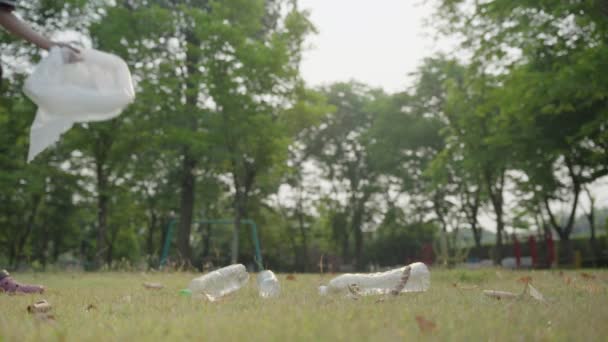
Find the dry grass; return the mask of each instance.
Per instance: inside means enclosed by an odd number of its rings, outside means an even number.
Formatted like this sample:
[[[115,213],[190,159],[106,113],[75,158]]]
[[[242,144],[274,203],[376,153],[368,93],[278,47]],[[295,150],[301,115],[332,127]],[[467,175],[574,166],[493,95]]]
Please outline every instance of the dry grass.
[[[186,286],[195,275],[184,273],[152,273],[16,274],[18,280],[45,284],[49,290],[42,296],[11,296],[0,294],[0,341],[61,340],[124,341],[161,340],[252,341],[318,341],[380,341],[429,339],[434,340],[489,341],[534,340],[605,341],[608,331],[608,271],[587,271],[584,277],[581,272],[536,271],[532,272],[443,270],[431,269],[431,290],[420,294],[405,294],[379,301],[377,297],[363,297],[355,301],[342,296],[320,297],[317,292],[317,286],[328,281],[332,276],[298,275],[288,282],[285,275],[278,275],[282,288],[281,296],[274,301],[258,298],[253,275],[248,287],[214,304],[178,296],[178,290]],[[482,289],[489,289],[520,292],[522,288],[521,277],[531,277],[533,285],[548,299],[544,303],[530,298],[519,300],[497,300],[482,295]],[[51,320],[27,313],[27,306],[41,299],[45,299],[52,305]],[[151,290],[142,285],[147,282],[164,284],[164,288]]]

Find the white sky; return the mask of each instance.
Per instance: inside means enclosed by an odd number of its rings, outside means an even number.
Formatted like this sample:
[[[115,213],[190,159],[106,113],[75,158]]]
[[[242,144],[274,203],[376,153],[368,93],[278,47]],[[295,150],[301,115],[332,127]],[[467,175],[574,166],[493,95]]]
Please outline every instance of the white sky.
[[[429,29],[424,28],[423,21],[428,18],[431,11],[428,5],[422,6],[420,0],[299,0],[300,8],[311,10],[311,18],[320,33],[309,39],[310,49],[305,53],[301,71],[309,85],[315,86],[338,81],[346,81],[354,79],[373,86],[381,87],[390,92],[403,91],[407,84],[407,74],[414,71],[424,57],[431,54],[434,44]]]

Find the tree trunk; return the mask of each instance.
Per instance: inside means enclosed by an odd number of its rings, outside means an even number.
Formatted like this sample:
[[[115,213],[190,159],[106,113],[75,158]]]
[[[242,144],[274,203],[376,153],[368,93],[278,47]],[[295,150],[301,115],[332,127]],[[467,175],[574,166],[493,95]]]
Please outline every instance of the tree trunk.
[[[241,228],[241,221],[244,217],[243,216],[243,211],[241,203],[242,199],[239,191],[237,191],[235,202],[235,216],[233,233],[231,245],[231,263],[235,265],[238,261],[239,247],[239,235]]]
[[[210,243],[212,232],[212,225],[210,224],[205,224],[204,228],[205,230],[203,237],[203,248],[202,255],[203,259],[206,259],[210,254]]]
[[[473,234],[476,248],[479,249],[481,248],[482,229],[478,225],[478,220],[477,218],[480,204],[481,190],[479,186],[475,192],[473,201],[470,205],[470,212],[468,216],[471,227]]]
[[[17,244],[16,251],[15,256],[16,254],[16,267],[22,261],[24,257],[23,252],[25,248],[25,245],[33,229],[38,210],[40,206],[42,199],[42,195],[37,194],[32,197],[32,203],[30,215],[28,217],[24,231],[19,237]]]
[[[194,159],[190,157],[190,151],[186,148],[183,155],[181,193],[179,227],[178,240],[178,250],[182,259],[187,263],[191,263],[191,256],[190,241],[191,229],[193,218],[195,194],[195,179],[194,170],[196,163]]]
[[[154,210],[150,210],[150,220],[148,229],[147,242],[147,253],[150,257],[151,256],[153,255],[155,250],[154,245],[154,234],[156,229],[157,223],[157,216]]]
[[[500,265],[502,260],[502,249],[503,245],[502,240],[504,228],[503,213],[503,192],[505,176],[504,170],[500,170],[501,174],[496,181],[489,171],[484,172],[485,181],[491,201],[496,217],[496,243],[494,253],[494,265]],[[495,184],[497,180],[498,184]]]
[[[560,239],[559,258],[559,263],[563,265],[571,265],[574,260],[574,256],[570,239],[570,235],[573,228],[576,217],[576,213],[578,206],[579,197],[581,189],[581,184],[579,181],[579,175],[576,175],[571,161],[567,157],[565,161],[572,183],[572,189],[574,197],[568,220],[565,226],[562,227],[557,221],[550,207],[548,198],[546,196],[544,199],[545,208],[549,214],[550,222],[555,231],[557,232]]]
[[[589,242],[593,255],[594,260],[593,261],[593,265],[596,266],[600,263],[601,256],[601,252],[600,247],[596,238],[595,215],[595,199],[587,187],[585,185],[584,189],[589,199],[590,207],[589,211],[585,215],[588,221],[590,229],[590,238]]]
[[[481,229],[477,227],[476,223],[471,226],[473,234],[475,245],[477,249],[480,249],[481,247],[481,240],[482,236]]]
[[[343,263],[349,263],[350,261],[350,241],[349,236],[345,231],[342,237],[342,255]]]
[[[96,247],[95,262],[96,269],[103,265],[104,261],[103,255],[107,248],[106,246],[107,240],[106,233],[107,235],[107,218],[108,208],[107,177],[103,166],[104,162],[97,159],[96,164],[97,187],[98,197],[98,213],[97,217],[98,223]]]
[[[299,220],[299,229],[302,241],[302,259],[303,271],[306,272],[308,271],[309,259],[308,253],[308,249],[307,234],[306,229],[304,226],[303,218],[303,214],[300,212],[298,216]]]
[[[363,210],[361,207],[364,205],[358,205],[353,215],[353,221],[352,230],[354,235],[355,245],[355,258],[354,262],[356,270],[361,271],[363,270],[363,262],[362,257],[363,241],[362,222]]]

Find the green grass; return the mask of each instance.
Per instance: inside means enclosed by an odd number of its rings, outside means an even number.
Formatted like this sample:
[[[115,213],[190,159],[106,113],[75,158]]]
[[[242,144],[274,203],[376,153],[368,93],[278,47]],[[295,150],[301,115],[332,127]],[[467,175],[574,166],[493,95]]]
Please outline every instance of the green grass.
[[[556,271],[514,272],[502,270],[469,271],[432,269],[431,288],[427,293],[406,294],[377,303],[378,296],[354,300],[341,296],[319,297],[316,286],[331,280],[331,275],[296,275],[296,280],[288,281],[285,275],[279,275],[283,293],[277,300],[264,300],[258,297],[253,275],[248,286],[215,304],[178,296],[178,290],[185,287],[195,275],[184,273],[82,273],[13,274],[19,281],[45,284],[48,289],[44,295],[28,296],[0,295],[0,341],[54,340],[133,341],[147,340],[264,341],[352,341],[396,341],[425,339],[470,341],[533,340],[606,341],[608,334],[608,271],[589,271],[596,279],[584,279],[579,271],[568,271],[562,276]],[[483,296],[482,289],[492,289],[519,292],[524,286],[516,280],[524,276],[532,276],[534,286],[550,299],[545,304],[529,299],[514,301],[499,301]],[[42,321],[27,313],[25,307],[39,299],[47,299],[52,305],[56,322]],[[422,333],[416,321],[416,315],[436,323],[436,328],[430,332]],[[165,285],[165,289],[157,291],[143,289],[142,282],[159,282]],[[571,278],[570,284],[565,283],[566,276]],[[95,309],[85,310],[91,303]]]

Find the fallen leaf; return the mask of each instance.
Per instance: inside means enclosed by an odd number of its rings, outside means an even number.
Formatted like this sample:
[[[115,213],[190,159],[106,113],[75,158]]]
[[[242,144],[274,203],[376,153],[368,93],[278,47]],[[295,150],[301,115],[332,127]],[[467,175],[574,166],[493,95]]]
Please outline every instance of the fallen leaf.
[[[416,316],[415,318],[417,322],[419,328],[422,333],[429,333],[433,332],[436,328],[436,323],[425,318],[421,316]]]
[[[521,296],[511,292],[492,290],[484,290],[483,292],[486,296],[497,299],[497,300],[506,299],[515,299],[520,297]]]
[[[96,310],[98,308],[93,304],[89,304],[86,309],[86,311]]]
[[[564,279],[565,283],[568,285],[570,285],[572,281],[572,278],[568,276],[567,275]]]
[[[581,275],[584,279],[588,280],[592,280],[596,279],[596,276],[588,273],[582,272]]]
[[[290,274],[286,276],[286,280],[292,280],[290,281],[296,280],[296,277],[292,274]]]
[[[479,286],[477,285],[461,285],[457,283],[453,283],[452,286],[460,290],[475,290],[479,288]]]
[[[586,284],[584,285],[577,285],[576,288],[580,289],[592,294],[598,294],[602,292],[602,288],[599,287],[599,286],[592,284]]]
[[[361,296],[361,292],[359,286],[356,284],[350,284],[352,285],[348,285],[347,287],[349,291],[348,297],[355,300],[359,299]]]
[[[385,301],[386,299],[386,297],[382,297],[378,298],[375,302],[376,303],[380,303]]]
[[[143,286],[148,289],[155,290],[159,290],[165,287],[163,285],[159,283],[154,283],[146,282],[142,284],[144,285]]]
[[[517,281],[521,283],[531,283],[532,281],[532,277],[530,276],[523,276],[525,277],[520,277]]]

